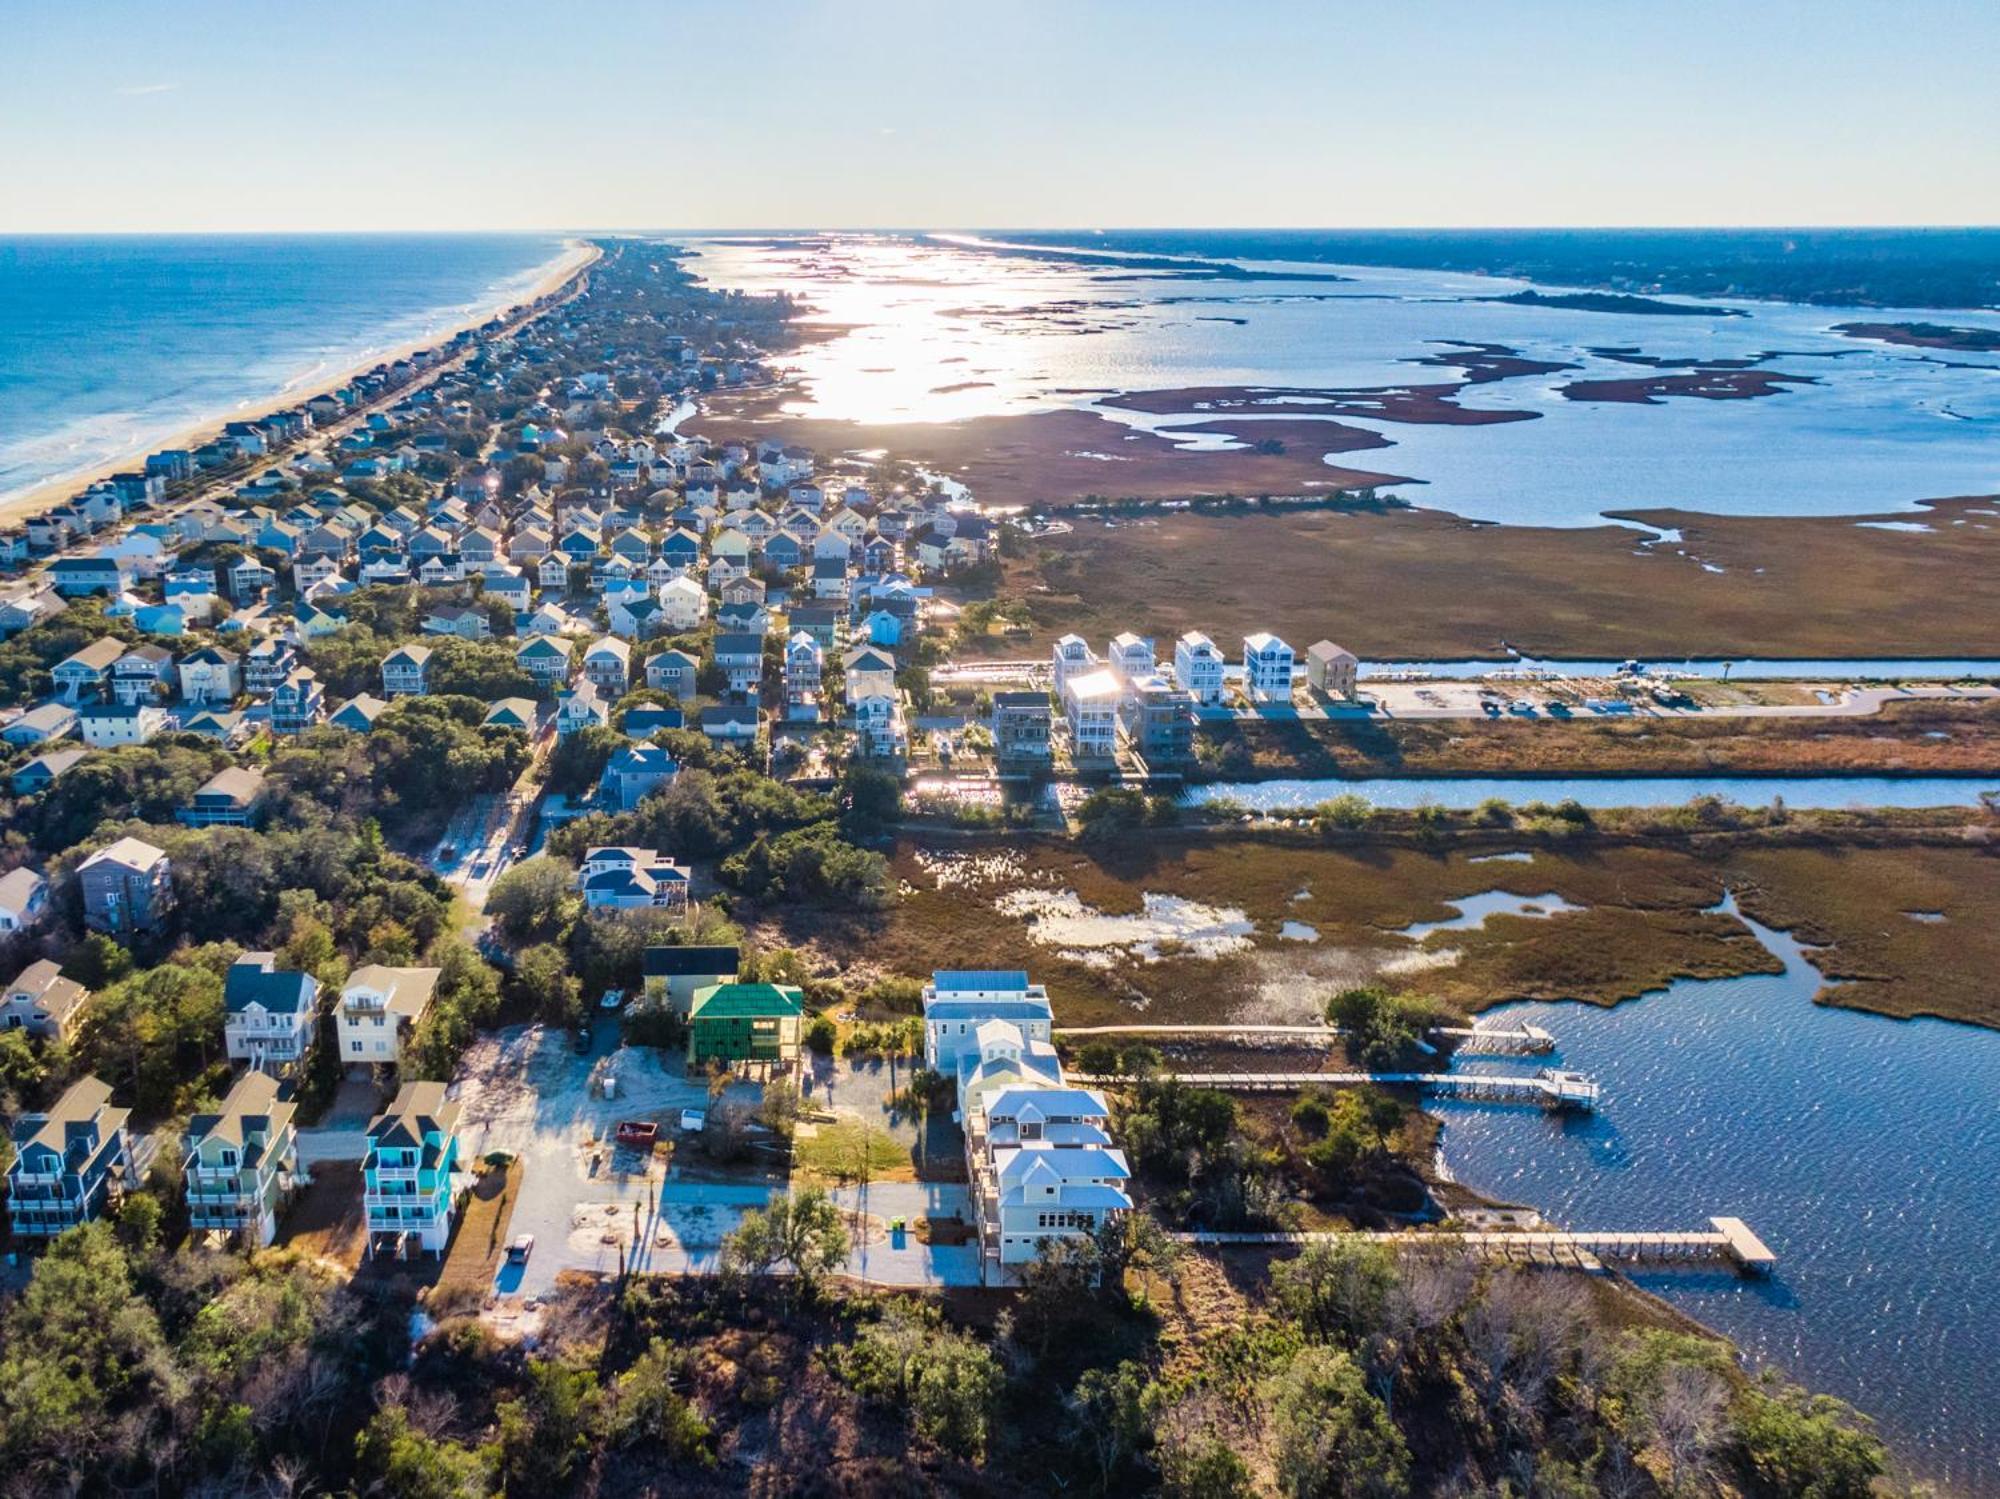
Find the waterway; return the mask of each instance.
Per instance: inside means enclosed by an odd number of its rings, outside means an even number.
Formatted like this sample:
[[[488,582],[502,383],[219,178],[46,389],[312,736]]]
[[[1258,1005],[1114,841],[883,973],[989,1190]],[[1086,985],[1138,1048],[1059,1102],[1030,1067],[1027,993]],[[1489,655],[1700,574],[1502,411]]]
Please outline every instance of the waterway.
[[[1783,975],[1682,982],[1611,1010],[1583,1004],[1515,1003],[1486,1012],[1484,1024],[1538,1024],[1558,1037],[1561,1064],[1591,1074],[1604,1088],[1598,1114],[1569,1118],[1435,1100],[1447,1164],[1468,1187],[1541,1209],[1552,1221],[1572,1229],[1701,1229],[1712,1215],[1741,1216],[1780,1256],[1770,1282],[1745,1281],[1721,1270],[1646,1270],[1635,1277],[1642,1286],[1734,1339],[1753,1357],[1870,1412],[1904,1460],[1957,1493],[2000,1496],[2000,1298],[1994,1294],[2000,1235],[1992,1188],[2000,1167],[2000,1033],[1933,1020],[1901,1021],[1813,1004],[1821,980],[1804,949],[1784,933],[1746,923],[1786,965]],[[1521,1060],[1467,1060],[1466,1070],[1521,1071]]]
[[[1764,806],[1779,798],[1796,809],[1909,808],[1979,805],[1982,793],[2000,792],[2000,774],[1985,776],[1815,776],[1599,777],[1565,778],[1499,777],[1320,778],[1210,783],[1189,788],[1183,799],[1190,806],[1220,800],[1267,812],[1304,811],[1343,795],[1357,795],[1378,808],[1407,809],[1431,805],[1453,810],[1471,809],[1494,797],[1516,804],[1574,800],[1591,809],[1676,806],[1701,796],[1715,796],[1745,806]]]

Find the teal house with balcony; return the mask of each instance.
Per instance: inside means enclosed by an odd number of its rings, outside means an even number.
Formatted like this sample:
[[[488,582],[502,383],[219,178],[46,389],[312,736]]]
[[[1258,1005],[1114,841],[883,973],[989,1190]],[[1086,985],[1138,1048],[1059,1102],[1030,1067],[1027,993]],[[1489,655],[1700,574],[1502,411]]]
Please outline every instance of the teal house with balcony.
[[[421,1081],[404,1083],[388,1108],[370,1122],[363,1171],[369,1257],[386,1252],[403,1259],[425,1252],[441,1255],[450,1238],[455,1217],[466,1190],[458,1175],[460,1146],[456,1130],[460,1106],[446,1100],[444,1083]]]

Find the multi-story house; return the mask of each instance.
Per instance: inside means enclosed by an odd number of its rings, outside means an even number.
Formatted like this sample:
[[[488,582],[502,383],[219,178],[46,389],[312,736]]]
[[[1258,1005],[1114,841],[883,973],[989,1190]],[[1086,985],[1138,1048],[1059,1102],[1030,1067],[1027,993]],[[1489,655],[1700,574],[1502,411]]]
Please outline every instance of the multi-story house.
[[[108,635],[80,648],[51,668],[53,684],[65,703],[76,704],[89,695],[106,692],[110,689],[112,669],[125,652],[124,642]]]
[[[126,650],[114,664],[111,673],[112,694],[116,702],[128,705],[155,704],[171,696],[176,674],[173,654],[163,646],[142,644]]]
[[[625,694],[630,678],[631,649],[628,643],[614,637],[603,637],[593,642],[586,651],[583,660],[583,675],[601,691],[614,699]]]
[[[296,1138],[293,1126],[294,1104],[280,1101],[277,1080],[258,1071],[241,1074],[215,1112],[192,1114],[183,1135],[183,1183],[192,1231],[225,1233],[253,1247],[266,1247],[275,1240],[278,1216],[297,1178]]]
[[[1004,690],[993,692],[990,726],[993,739],[996,767],[1003,774],[1021,775],[1047,771],[1052,758],[1051,738],[1052,714],[1047,694],[1033,690]]]
[[[1311,687],[1329,696],[1350,699],[1356,696],[1359,662],[1356,655],[1331,641],[1321,640],[1309,648],[1307,655],[1307,678]]]
[[[794,631],[786,644],[784,658],[784,682],[787,716],[794,720],[810,720],[819,717],[818,699],[822,683],[823,657],[821,646],[814,636],[804,631]]]
[[[430,646],[414,643],[398,647],[386,655],[381,665],[381,673],[385,698],[393,698],[400,695],[424,695],[427,691],[427,674],[433,652]]]
[[[264,774],[260,768],[228,766],[213,775],[197,789],[188,805],[177,810],[175,816],[184,826],[197,827],[221,825],[248,826],[255,817],[264,795]]]
[[[1082,636],[1069,634],[1060,638],[1052,648],[1051,657],[1054,694],[1060,698],[1070,677],[1085,674],[1095,669],[1098,664],[1094,653]]]
[[[85,705],[78,713],[77,718],[81,739],[93,748],[146,743],[163,731],[167,724],[166,709],[154,703],[131,703],[102,702]]]
[[[189,704],[228,704],[243,691],[243,677],[240,659],[235,652],[212,646],[199,649],[182,659],[178,667],[182,698]]]
[[[1226,663],[1220,650],[1208,636],[1191,630],[1180,637],[1175,648],[1173,670],[1175,684],[1188,694],[1199,708],[1217,706],[1224,702]]]
[[[588,848],[578,875],[578,884],[588,909],[686,909],[689,897],[689,874],[675,860],[649,848],[610,846]]]
[[[1259,632],[1244,638],[1244,690],[1252,702],[1290,703],[1292,694],[1292,684],[1295,662],[1292,647],[1268,632]]]
[[[570,647],[566,640],[539,634],[523,642],[515,651],[515,662],[536,681],[537,685],[545,690],[562,684],[568,680],[571,661]]]
[[[610,711],[592,678],[583,677],[570,687],[558,692],[556,701],[555,732],[560,739],[587,728],[609,726]]]
[[[628,811],[653,790],[672,783],[679,768],[671,754],[662,748],[646,745],[628,745],[615,752],[607,763],[599,783],[600,798],[610,807]],[[627,732],[633,727],[628,715]]]
[[[1155,673],[1130,680],[1119,706],[1119,728],[1125,744],[1151,770],[1174,769],[1193,760],[1194,705],[1191,695],[1170,683],[1165,677]]]
[[[387,1110],[373,1119],[368,1128],[368,1149],[363,1161],[364,1199],[370,1258],[382,1251],[402,1258],[420,1251],[441,1255],[449,1240],[462,1192],[455,1178],[459,1159],[458,1104],[446,1100],[443,1082],[404,1082]]]
[[[706,617],[709,603],[706,590],[692,578],[684,576],[675,578],[660,587],[659,596],[663,622],[667,629],[678,632],[696,629]]]
[[[1123,682],[1128,683],[1156,673],[1156,662],[1152,641],[1128,631],[1115,636],[1110,642],[1106,664]]]
[[[309,1053],[314,1042],[317,1019],[318,983],[312,974],[278,969],[274,953],[251,952],[241,955],[227,972],[224,988],[224,1024],[226,1051],[230,1059],[248,1062],[252,1068],[282,1076],[296,1069]]]
[[[19,1031],[57,1041],[68,1037],[74,1029],[92,993],[81,984],[62,975],[55,961],[43,958],[27,966],[0,995],[0,1028]]]
[[[697,989],[688,1008],[688,1066],[745,1063],[784,1064],[798,1060],[803,1016],[803,991],[796,987],[769,983],[729,982]]]
[[[997,1020],[1006,1022],[1031,1041],[1049,1043],[1052,1031],[1052,1008],[1045,986],[1031,982],[1027,973],[1019,970],[936,970],[922,994],[925,1067],[942,1074],[953,1075],[963,1057],[978,1055],[977,1031],[982,1024]]]
[[[1067,676],[1064,681],[1060,693],[1069,730],[1072,761],[1078,764],[1099,764],[1114,761],[1116,753],[1118,709],[1123,693],[1119,678],[1111,669],[1101,668]]]
[[[339,1054],[343,1065],[400,1066],[409,1037],[432,1003],[440,970],[432,968],[414,968],[369,964],[352,971],[343,992],[335,1023]]]
[[[269,696],[299,663],[297,651],[291,642],[279,636],[269,636],[259,641],[246,652],[243,661],[243,678],[246,689],[253,694]]]
[[[326,712],[323,687],[311,668],[298,667],[288,673],[273,691],[270,704],[271,731],[278,734],[296,734],[325,720]]]
[[[72,1084],[48,1113],[25,1113],[15,1121],[12,1132],[15,1158],[7,1172],[9,1217],[14,1235],[47,1240],[99,1215],[132,1172],[132,1157],[126,1129],[129,1111],[111,1106],[111,1089],[96,1077],[86,1076]]]
[[[683,1015],[691,1008],[693,996],[703,988],[735,981],[741,965],[740,949],[733,946],[660,945],[647,947],[643,962],[643,989],[648,998],[669,1004]]]
[[[693,655],[678,649],[670,649],[648,657],[645,663],[645,679],[649,687],[668,692],[681,699],[690,699],[696,694],[699,662]]]
[[[997,1017],[977,1023],[973,1032],[976,1049],[959,1054],[957,1070],[958,1119],[964,1132],[967,1168],[982,1251],[982,1274],[991,1282],[1038,1256],[1049,1240],[1093,1234],[1107,1217],[1131,1209],[1128,1163],[1109,1137],[1109,1109],[1101,1093],[1068,1085],[1052,1045]]]
[[[77,869],[87,927],[115,936],[155,930],[163,926],[174,905],[170,860],[164,851],[139,839],[127,836],[88,857]]]
[[[37,926],[48,912],[49,882],[39,870],[23,865],[0,877],[0,937]]]

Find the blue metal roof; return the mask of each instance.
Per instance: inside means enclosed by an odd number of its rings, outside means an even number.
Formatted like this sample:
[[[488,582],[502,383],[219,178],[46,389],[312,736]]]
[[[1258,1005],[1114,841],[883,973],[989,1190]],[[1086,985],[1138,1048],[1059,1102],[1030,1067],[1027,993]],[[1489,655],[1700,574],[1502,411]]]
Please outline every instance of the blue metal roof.
[[[1025,990],[1030,986],[1027,972],[1018,970],[964,970],[960,971],[936,971],[933,975],[933,987],[939,994],[970,991]]]

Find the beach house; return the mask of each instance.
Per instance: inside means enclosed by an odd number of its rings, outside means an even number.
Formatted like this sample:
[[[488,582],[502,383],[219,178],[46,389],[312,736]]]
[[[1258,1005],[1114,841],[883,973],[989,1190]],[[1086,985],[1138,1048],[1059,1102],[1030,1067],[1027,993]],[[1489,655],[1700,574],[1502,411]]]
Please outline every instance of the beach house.
[[[404,1082],[387,1109],[370,1121],[363,1165],[363,1197],[370,1259],[383,1252],[401,1259],[420,1252],[441,1255],[449,1240],[462,1189],[457,1177],[459,1105],[446,1099],[446,1084],[432,1081]]]
[[[1291,701],[1295,662],[1292,648],[1281,639],[1267,632],[1258,632],[1245,638],[1243,644],[1243,665],[1244,689],[1251,702],[1287,704]]]
[[[156,930],[164,925],[174,905],[170,860],[164,851],[129,835],[89,856],[77,869],[86,926],[117,937]]]
[[[17,1030],[48,1040],[65,1040],[74,1030],[92,993],[85,986],[62,975],[58,964],[44,957],[24,968],[0,995],[0,1029]]]
[[[340,1061],[345,1065],[399,1066],[409,1037],[432,1003],[439,974],[439,969],[366,964],[349,975],[335,1020]]]
[[[1046,1042],[1051,1038],[1052,1009],[1046,989],[1020,970],[937,970],[922,992],[925,1066],[944,1075],[954,1073],[962,1056],[977,1054],[977,1029],[987,1021],[1002,1020],[1017,1028],[1028,1040]]]
[[[279,968],[273,952],[249,952],[241,955],[226,973],[224,988],[224,1030],[226,1054],[233,1060],[246,1062],[254,1069],[287,1076],[308,1054],[315,1038],[318,1007],[318,985],[314,975]]]
[[[253,1247],[266,1247],[274,1241],[279,1214],[292,1192],[298,1173],[293,1103],[280,1100],[277,1080],[252,1070],[239,1076],[215,1111],[191,1114],[182,1136],[182,1175],[191,1231],[223,1233]]]
[[[50,1111],[22,1113],[12,1125],[14,1159],[7,1172],[8,1210],[12,1231],[17,1238],[49,1239],[98,1216],[132,1176],[132,1159],[126,1126],[130,1111],[112,1106],[110,1086],[95,1077],[85,1076],[70,1085]]]

